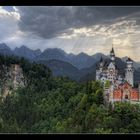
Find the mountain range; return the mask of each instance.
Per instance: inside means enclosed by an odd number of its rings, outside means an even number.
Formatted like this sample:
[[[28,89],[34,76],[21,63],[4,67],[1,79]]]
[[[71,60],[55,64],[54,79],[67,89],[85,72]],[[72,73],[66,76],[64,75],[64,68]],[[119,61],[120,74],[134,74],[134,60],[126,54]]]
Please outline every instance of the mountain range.
[[[28,59],[32,60],[37,57],[37,56],[41,54],[41,53],[40,49],[34,50],[32,50],[23,45],[24,46],[22,46],[19,48],[16,47],[13,52],[13,54],[18,55],[16,56],[24,57]]]
[[[20,47],[19,48],[17,47],[13,50],[11,50],[5,43],[1,43],[3,44],[0,44],[0,52],[1,54],[10,55],[16,55],[22,57],[24,57],[30,60],[36,61],[45,60],[59,60],[70,63],[71,64],[79,69],[87,68],[93,65],[94,64],[99,60],[101,56],[104,58],[108,57],[103,54],[99,53],[98,53],[94,55],[90,56],[85,53],[80,53],[77,55],[71,53],[69,54],[65,52],[61,49],[55,48],[49,48],[45,50],[42,53],[40,49],[34,50],[29,49],[27,46],[23,45]]]
[[[89,56],[88,54],[82,52],[76,55],[71,53],[69,54],[62,50],[63,49],[53,48],[49,48],[45,50],[42,53],[40,49],[34,50],[28,48],[27,46],[23,45],[21,47],[17,48],[17,47],[13,50],[11,50],[9,46],[8,47],[5,43],[1,43],[3,44],[0,44],[0,54],[9,55],[14,55],[22,57],[24,57],[29,60],[32,61],[34,61],[38,63],[42,63],[48,66],[52,71],[55,76],[67,76],[75,80],[82,81],[88,80],[95,79],[96,66],[97,64],[100,60],[101,56],[107,61],[109,61],[109,56],[107,56],[101,53],[97,53],[93,55]],[[116,63],[118,67],[119,67],[122,74],[124,73],[124,68],[125,70],[127,56],[126,56],[122,58],[116,58]],[[135,71],[134,78],[136,81],[140,81],[140,63],[134,61],[134,65]]]

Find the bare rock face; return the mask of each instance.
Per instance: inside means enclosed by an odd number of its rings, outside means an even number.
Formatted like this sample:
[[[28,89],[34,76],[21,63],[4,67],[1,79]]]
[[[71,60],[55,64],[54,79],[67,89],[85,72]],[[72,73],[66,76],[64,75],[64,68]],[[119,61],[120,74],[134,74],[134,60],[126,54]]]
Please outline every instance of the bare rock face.
[[[22,68],[21,69],[20,65],[16,64],[11,64],[9,68],[5,66],[4,67],[5,71],[6,70],[3,76],[0,80],[1,80],[1,94],[4,98],[5,97],[13,91],[17,89],[19,87],[23,87],[24,85],[24,78]]]
[[[12,88],[15,89],[16,89],[21,86],[24,86],[24,81],[23,83],[24,80],[22,68],[21,69],[20,65],[14,64],[11,65],[10,74],[10,79],[12,84]]]

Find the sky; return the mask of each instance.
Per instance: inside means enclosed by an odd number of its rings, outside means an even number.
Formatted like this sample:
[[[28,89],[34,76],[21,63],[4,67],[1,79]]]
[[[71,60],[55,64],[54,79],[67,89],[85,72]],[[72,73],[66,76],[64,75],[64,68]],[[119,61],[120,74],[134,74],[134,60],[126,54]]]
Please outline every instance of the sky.
[[[124,6],[117,7],[115,6],[53,6],[0,6],[0,43],[5,43],[13,49],[20,46],[25,45],[33,50],[38,49],[44,50],[48,48],[60,48],[68,53],[72,53],[77,54],[81,52],[84,52],[90,55],[92,55],[99,52],[108,55],[113,45],[115,52],[116,56],[121,57],[127,56],[131,58],[136,61],[140,61],[140,7],[136,6],[130,6],[132,7]]]

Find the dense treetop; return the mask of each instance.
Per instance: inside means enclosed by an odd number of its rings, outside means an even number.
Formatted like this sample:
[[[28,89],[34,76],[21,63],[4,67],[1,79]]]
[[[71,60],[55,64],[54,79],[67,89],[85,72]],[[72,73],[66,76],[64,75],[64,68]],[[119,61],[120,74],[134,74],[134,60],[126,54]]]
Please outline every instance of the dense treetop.
[[[110,104],[108,108],[104,105],[103,98],[103,89],[99,81],[88,81],[84,83],[79,83],[70,79],[66,77],[54,77],[51,72],[47,67],[42,64],[32,63],[22,58],[14,57],[15,56],[8,57],[0,56],[0,66],[5,65],[9,66],[13,63],[20,64],[23,70],[24,75],[27,80],[25,87],[21,87],[14,91],[4,99],[0,101],[0,132],[3,133],[101,133],[136,133],[140,132],[140,106],[127,103],[116,103],[113,109]],[[108,83],[105,84],[108,86]]]

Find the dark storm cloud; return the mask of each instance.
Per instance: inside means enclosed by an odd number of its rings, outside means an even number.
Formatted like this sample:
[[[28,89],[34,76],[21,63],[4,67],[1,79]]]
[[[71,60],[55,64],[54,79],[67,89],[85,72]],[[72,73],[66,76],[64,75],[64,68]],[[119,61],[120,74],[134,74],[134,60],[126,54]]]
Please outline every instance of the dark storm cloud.
[[[102,24],[104,23],[109,24],[108,20],[113,20],[119,17],[127,16],[127,15],[140,11],[140,7],[79,7],[72,7],[68,6],[63,7],[51,6],[41,7],[37,6],[39,7],[18,7],[21,18],[20,23],[19,21],[19,26],[21,30],[34,33],[41,37],[46,38],[50,38],[55,37],[65,32],[65,33],[69,33],[68,29],[89,26],[97,24]]]

